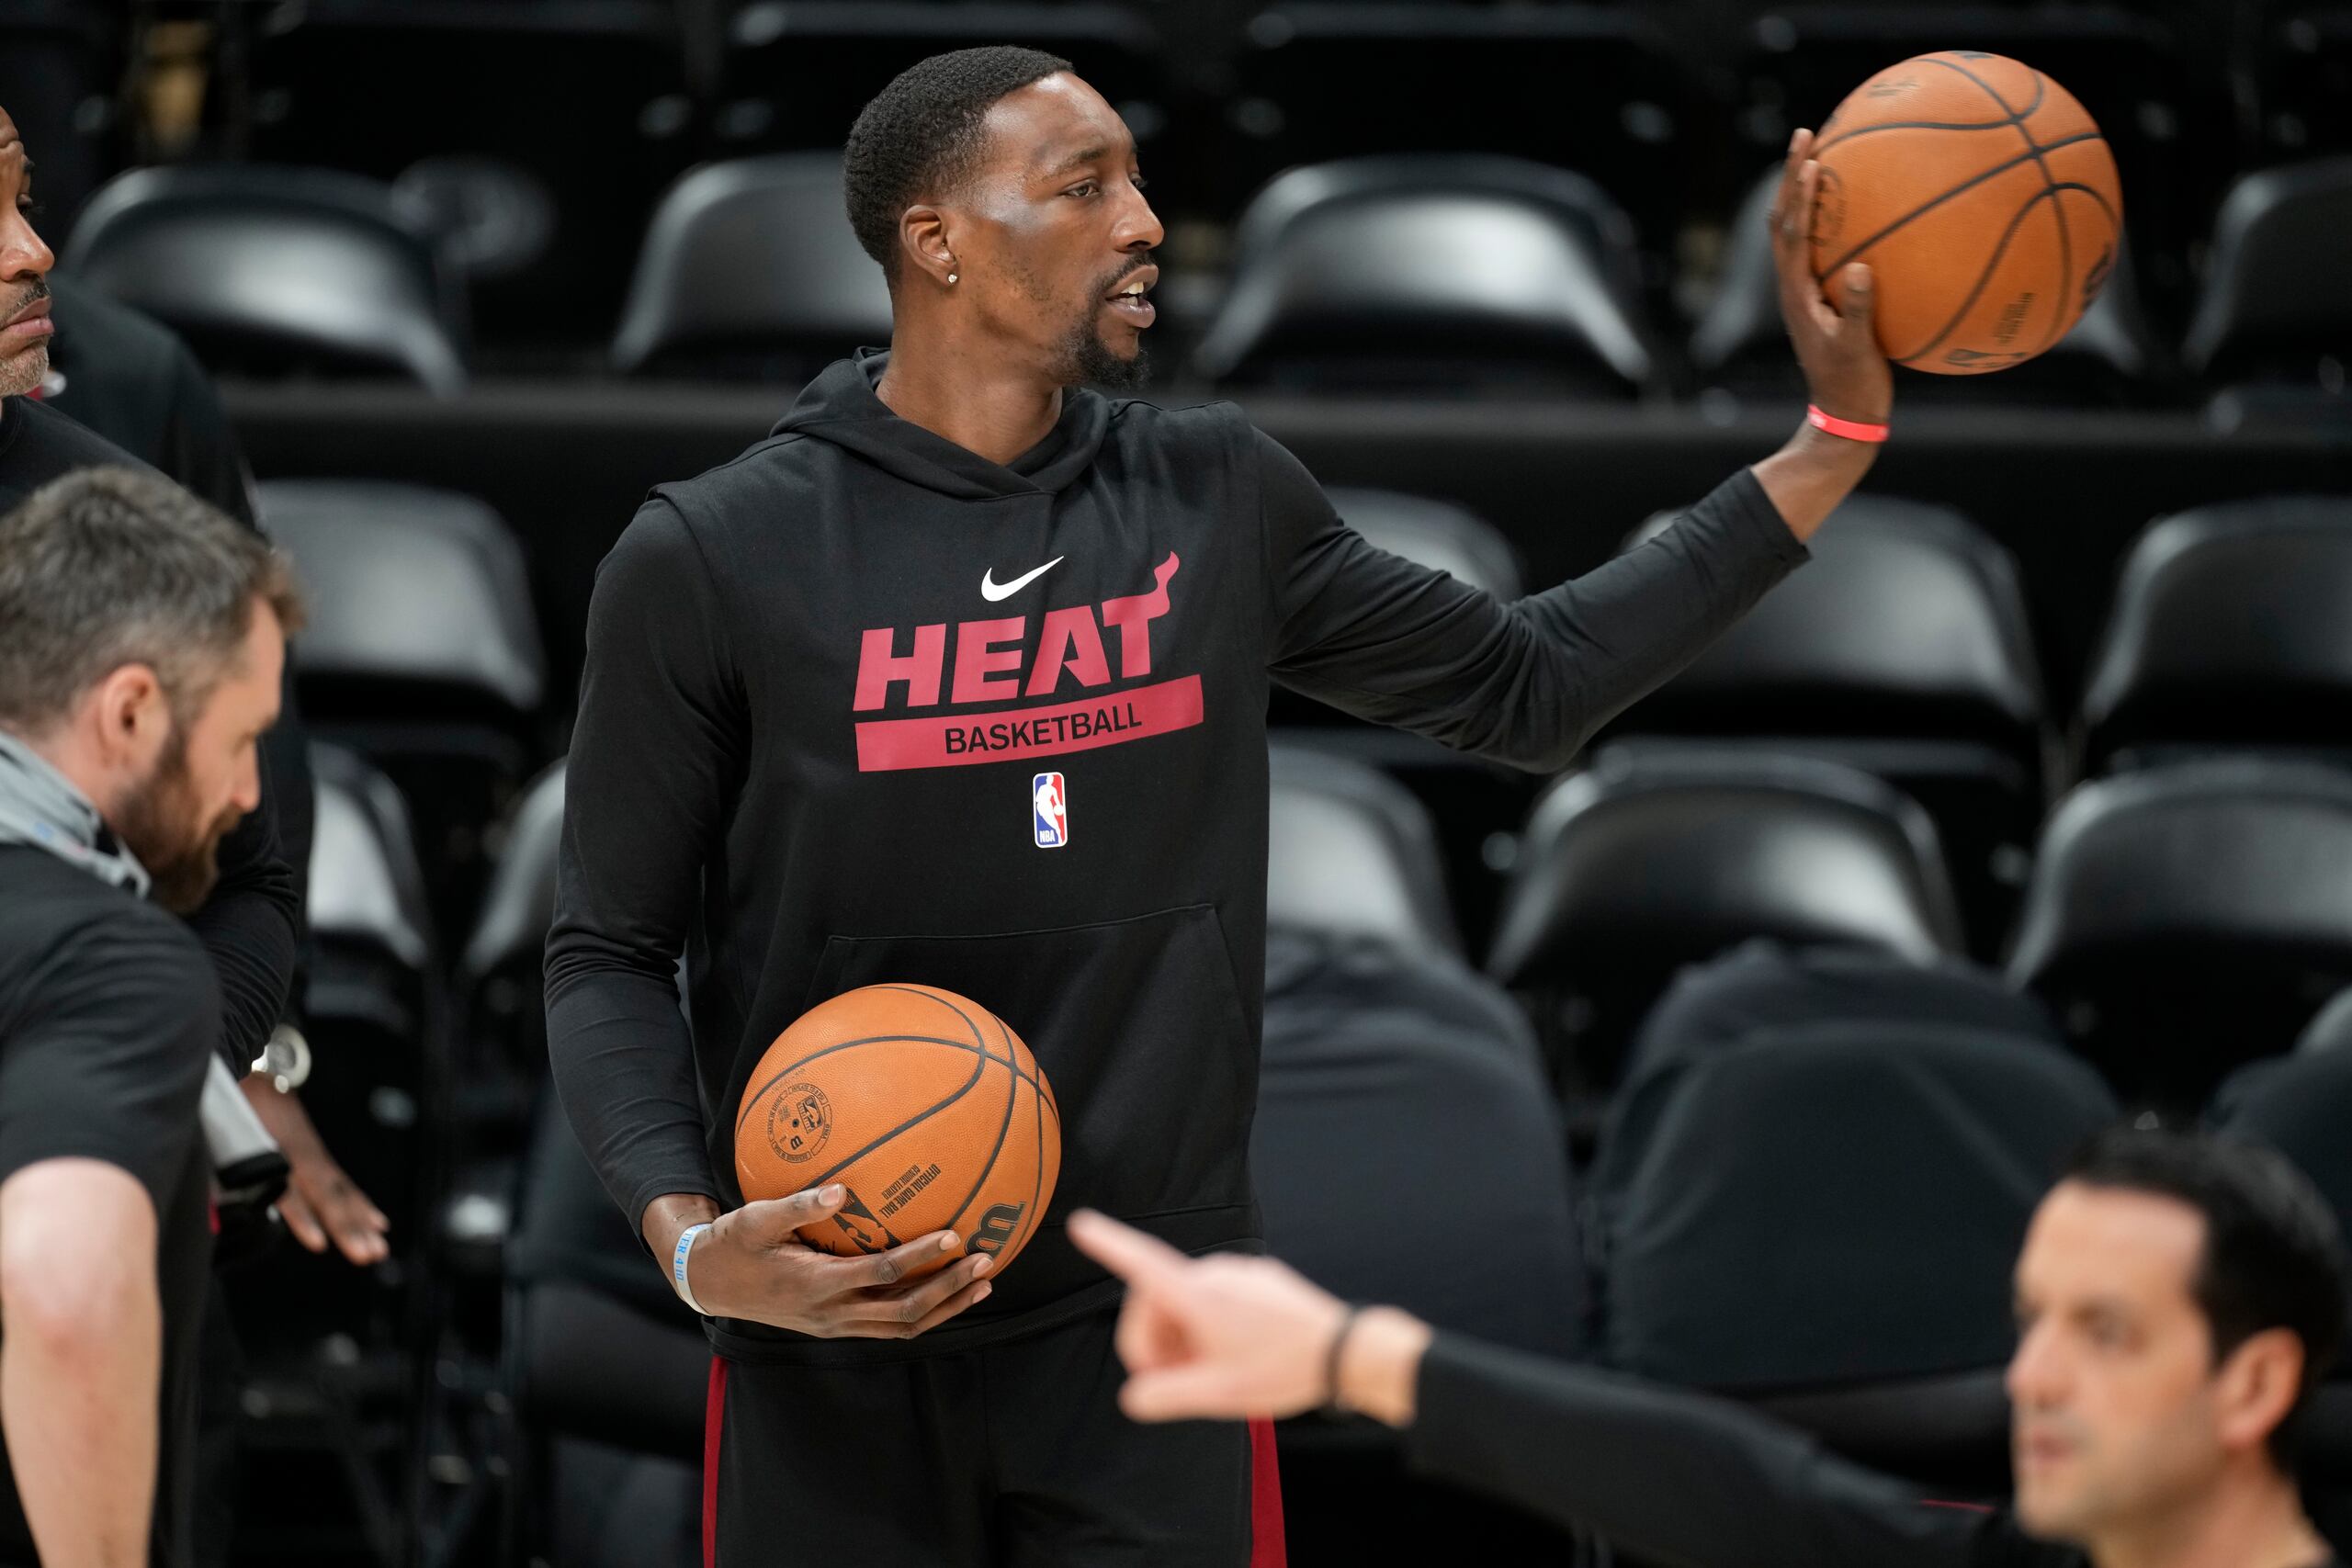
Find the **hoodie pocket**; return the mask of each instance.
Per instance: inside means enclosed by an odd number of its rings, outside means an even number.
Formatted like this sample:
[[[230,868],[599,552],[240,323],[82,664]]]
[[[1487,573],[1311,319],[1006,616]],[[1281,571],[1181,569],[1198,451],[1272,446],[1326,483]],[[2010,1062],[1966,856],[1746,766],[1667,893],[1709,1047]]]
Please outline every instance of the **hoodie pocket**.
[[[1052,1091],[1062,1126],[1062,1168],[1048,1223],[1082,1205],[1128,1218],[1248,1203],[1246,1152],[1255,1094],[1257,1055],[1216,910],[1205,903],[1090,925],[975,936],[830,936],[804,1007],[875,982],[912,982],[960,993],[997,1014],[1031,1047]]]

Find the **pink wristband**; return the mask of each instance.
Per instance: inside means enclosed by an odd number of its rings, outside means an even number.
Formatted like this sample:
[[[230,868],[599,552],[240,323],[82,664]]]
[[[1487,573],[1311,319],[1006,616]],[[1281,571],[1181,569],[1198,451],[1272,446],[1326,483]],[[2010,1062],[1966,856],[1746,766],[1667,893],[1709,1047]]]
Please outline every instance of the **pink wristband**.
[[[1884,443],[1888,438],[1890,428],[1886,423],[1871,423],[1844,420],[1827,413],[1815,405],[1808,404],[1806,416],[1808,423],[1828,434],[1848,439],[1872,444]]]

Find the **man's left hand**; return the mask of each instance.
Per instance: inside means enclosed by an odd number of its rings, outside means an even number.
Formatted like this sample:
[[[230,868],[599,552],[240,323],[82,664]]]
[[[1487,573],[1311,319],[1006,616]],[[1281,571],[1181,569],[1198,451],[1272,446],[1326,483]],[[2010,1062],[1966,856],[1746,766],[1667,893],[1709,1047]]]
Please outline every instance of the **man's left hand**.
[[[1814,133],[1800,129],[1792,139],[1770,220],[1781,311],[1806,382],[1810,400],[1825,412],[1839,419],[1882,424],[1889,420],[1893,393],[1892,370],[1876,338],[1873,315],[1874,282],[1870,266],[1855,262],[1843,268],[1844,308],[1833,308],[1812,271],[1811,235],[1821,166],[1810,157]]]
[[[264,1076],[249,1075],[242,1082],[246,1096],[289,1164],[288,1188],[275,1206],[295,1238],[311,1252],[324,1253],[331,1243],[350,1263],[367,1267],[389,1258],[389,1221],[334,1160],[296,1095],[279,1092]]]

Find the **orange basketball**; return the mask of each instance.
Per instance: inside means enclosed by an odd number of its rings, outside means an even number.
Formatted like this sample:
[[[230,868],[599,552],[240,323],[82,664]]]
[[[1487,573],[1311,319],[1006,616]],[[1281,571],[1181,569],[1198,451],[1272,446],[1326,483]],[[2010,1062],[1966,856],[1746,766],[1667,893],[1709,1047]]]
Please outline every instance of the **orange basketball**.
[[[1054,1191],[1060,1160],[1059,1114],[1051,1090],[1024,1043],[997,1017],[963,996],[919,985],[884,984],[851,990],[809,1010],[783,1032],[764,1054],[747,1088],[736,1130],[736,1175],[746,1200],[773,1199],[836,1181],[847,1189],[838,1213],[798,1232],[811,1246],[843,1257],[880,1252],[935,1231],[954,1230],[963,1246],[914,1271],[926,1274],[973,1249],[995,1255],[992,1277],[1008,1266],[1035,1234]]]
[[[1822,168],[1811,241],[1814,269],[1836,301],[1843,301],[1842,268],[1855,261],[1869,263],[1877,281],[1876,330],[1881,348],[1896,363],[1938,374],[1977,374],[2008,367],[2039,355],[2064,337],[2099,292],[2114,265],[2120,233],[2121,199],[2114,162],[2095,123],[2073,96],[2045,75],[2015,61],[1977,51],[1950,51],[1909,59],[1872,76],[1847,97],[1816,132],[1813,154]]]

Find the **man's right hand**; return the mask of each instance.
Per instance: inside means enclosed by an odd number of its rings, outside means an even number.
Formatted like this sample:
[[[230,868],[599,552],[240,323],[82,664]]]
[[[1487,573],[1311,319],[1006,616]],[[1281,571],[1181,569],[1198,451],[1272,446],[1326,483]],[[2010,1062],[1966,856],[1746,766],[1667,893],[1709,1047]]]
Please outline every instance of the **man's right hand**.
[[[883,1253],[849,1259],[809,1247],[796,1232],[837,1212],[847,1194],[839,1183],[782,1198],[755,1201],[718,1216],[691,1248],[688,1280],[695,1299],[713,1315],[758,1322],[820,1337],[910,1338],[934,1328],[986,1298],[991,1288],[981,1280],[995,1261],[987,1254],[970,1255],[918,1280],[915,1273],[960,1244],[954,1232],[933,1233]],[[686,1221],[664,1225],[655,1216],[672,1207],[659,1199],[647,1213],[648,1239],[665,1266]]]

